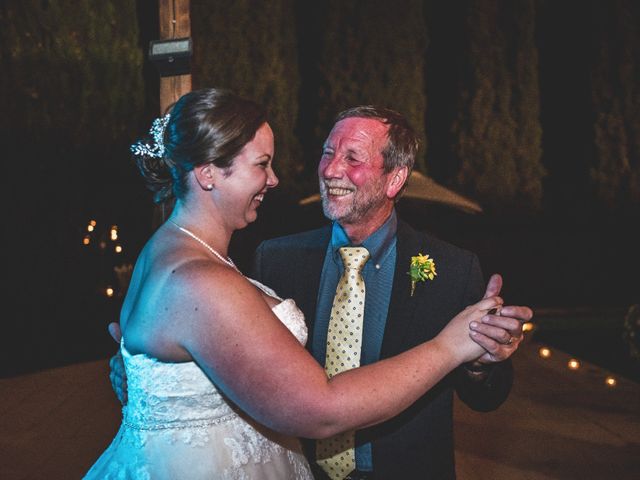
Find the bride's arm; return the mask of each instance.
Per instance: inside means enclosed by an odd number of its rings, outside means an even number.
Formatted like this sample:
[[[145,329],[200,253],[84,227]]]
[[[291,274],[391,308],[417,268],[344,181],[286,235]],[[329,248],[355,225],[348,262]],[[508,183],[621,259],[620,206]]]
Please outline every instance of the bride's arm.
[[[210,269],[197,267],[180,271],[173,285],[179,286],[170,296],[179,304],[175,312],[184,312],[174,324],[176,329],[172,335],[226,395],[253,418],[272,429],[292,435],[313,438],[327,437],[342,431],[369,426],[389,419],[409,406],[454,368],[464,362],[477,358],[484,350],[470,339],[469,322],[476,321],[502,301],[495,296],[467,308],[453,319],[437,337],[397,356],[339,374],[328,380],[324,370],[277,318],[254,287],[237,273],[224,268]]]

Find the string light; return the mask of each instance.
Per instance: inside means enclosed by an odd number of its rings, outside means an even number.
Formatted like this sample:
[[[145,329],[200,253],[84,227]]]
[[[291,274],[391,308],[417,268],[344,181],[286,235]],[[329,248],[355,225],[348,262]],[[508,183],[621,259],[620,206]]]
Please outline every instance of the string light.
[[[579,369],[581,365],[579,361],[576,359],[573,358],[569,360],[567,364],[569,369],[573,370],[577,370]]]
[[[539,356],[546,359],[547,358],[551,357],[552,352],[551,351],[549,348],[545,347],[541,347],[539,350]]]
[[[86,223],[86,230],[80,239],[84,247],[95,246],[91,251],[98,249],[103,251],[98,253],[103,254],[109,251],[113,252],[121,258],[124,251],[124,246],[119,240],[119,227],[115,224],[106,223],[106,227],[97,230],[97,220],[91,219]],[[105,282],[97,286],[97,291],[101,295],[108,298],[116,298],[119,296],[118,292],[125,288],[128,282],[128,277],[132,268],[131,264],[125,264],[129,269],[127,277],[127,270],[118,271],[118,267],[113,268],[119,276],[118,280],[119,288],[108,285]],[[108,242],[114,242],[113,244]]]
[[[567,367],[571,370],[575,371],[581,368],[581,364],[579,360],[575,358],[570,358],[567,362]],[[541,358],[546,359],[550,358],[552,355],[552,351],[547,347],[543,346],[538,349],[538,353]],[[604,384],[609,388],[615,388],[618,383],[617,379],[614,376],[610,375],[604,379]]]
[[[534,330],[535,328],[535,324],[532,322],[527,322],[522,325],[522,331],[525,332],[529,332]]]

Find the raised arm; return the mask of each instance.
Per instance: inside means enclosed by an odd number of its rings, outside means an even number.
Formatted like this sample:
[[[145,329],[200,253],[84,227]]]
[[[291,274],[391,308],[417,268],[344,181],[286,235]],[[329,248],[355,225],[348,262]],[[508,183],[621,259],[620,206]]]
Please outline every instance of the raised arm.
[[[228,270],[214,272],[203,270],[183,274],[190,280],[181,291],[181,302],[190,309],[192,319],[181,333],[181,344],[221,390],[242,409],[255,419],[273,429],[287,434],[312,438],[326,437],[342,431],[369,426],[387,420],[406,408],[457,366],[478,357],[485,351],[470,338],[469,323],[477,321],[491,309],[501,305],[501,298],[490,297],[468,307],[451,321],[436,338],[392,358],[339,374],[328,380],[324,370],[277,319],[258,292],[244,278]]]

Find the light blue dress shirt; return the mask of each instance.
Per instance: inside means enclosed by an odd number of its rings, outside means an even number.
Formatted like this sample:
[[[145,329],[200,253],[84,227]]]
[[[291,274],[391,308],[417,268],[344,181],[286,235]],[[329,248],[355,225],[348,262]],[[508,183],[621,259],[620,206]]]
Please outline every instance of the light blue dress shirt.
[[[397,215],[394,209],[389,217],[382,226],[361,243],[370,252],[370,258],[362,269],[366,288],[361,359],[361,365],[373,363],[379,359],[393,283],[396,260],[397,226]],[[334,221],[331,239],[327,249],[321,274],[317,303],[312,349],[312,354],[321,365],[325,364],[326,348],[326,337],[331,310],[337,284],[343,272],[344,268],[338,249],[344,246],[351,246],[350,240],[341,226]],[[369,443],[356,448],[356,462],[358,470],[369,471],[373,470],[371,444]]]

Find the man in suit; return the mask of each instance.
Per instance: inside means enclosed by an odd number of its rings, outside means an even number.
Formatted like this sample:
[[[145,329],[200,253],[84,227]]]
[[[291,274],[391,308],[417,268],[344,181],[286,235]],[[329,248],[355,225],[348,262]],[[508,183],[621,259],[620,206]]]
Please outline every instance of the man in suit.
[[[363,106],[341,112],[324,145],[318,171],[324,215],[334,223],[323,228],[263,242],[256,251],[253,276],[271,287],[283,298],[293,298],[305,314],[309,329],[308,349],[321,364],[325,363],[328,323],[337,283],[344,269],[337,250],[344,245],[364,246],[371,255],[363,270],[366,292],[360,365],[396,355],[435,336],[456,314],[482,297],[484,286],[479,261],[474,254],[414,230],[397,216],[394,206],[410,174],[418,148],[417,137],[402,115],[387,109]],[[356,469],[347,479],[444,479],[455,478],[452,407],[454,389],[467,405],[480,412],[496,409],[508,396],[512,381],[512,366],[508,358],[517,348],[522,338],[522,324],[533,316],[527,307],[508,306],[473,329],[474,339],[487,350],[482,357],[455,370],[402,414],[380,425],[356,432]],[[432,281],[418,282],[413,293],[409,274],[410,258],[421,253],[435,260],[437,274]],[[315,442],[307,441],[305,450],[313,466],[315,456]],[[492,278],[494,295],[501,289],[501,279],[496,275]],[[328,478],[320,468],[315,469],[316,478]]]

